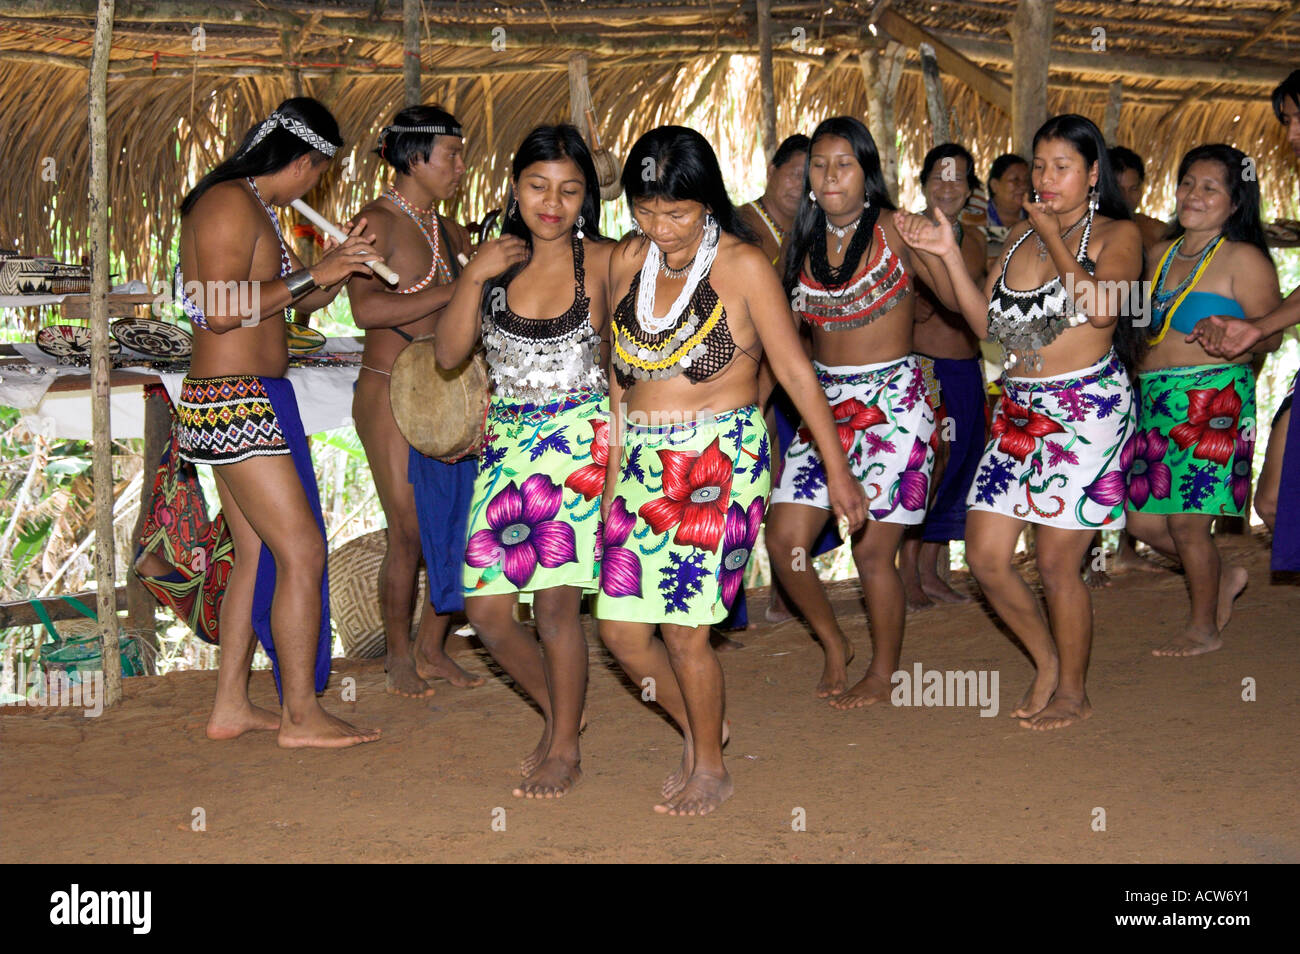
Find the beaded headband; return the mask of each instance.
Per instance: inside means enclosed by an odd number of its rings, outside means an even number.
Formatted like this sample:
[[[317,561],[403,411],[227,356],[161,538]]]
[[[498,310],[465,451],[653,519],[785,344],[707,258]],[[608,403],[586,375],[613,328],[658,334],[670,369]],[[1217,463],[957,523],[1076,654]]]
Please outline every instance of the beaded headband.
[[[283,114],[275,110],[269,117],[260,124],[256,133],[242,152],[247,152],[255,147],[278,126],[284,128],[326,156],[332,158],[337,150],[337,146],[327,141],[301,121]]]
[[[458,124],[448,125],[436,124],[414,126],[396,125],[385,126],[381,130],[380,135],[382,139],[390,133],[424,133],[436,135],[446,135],[458,137],[462,137],[462,127]]]

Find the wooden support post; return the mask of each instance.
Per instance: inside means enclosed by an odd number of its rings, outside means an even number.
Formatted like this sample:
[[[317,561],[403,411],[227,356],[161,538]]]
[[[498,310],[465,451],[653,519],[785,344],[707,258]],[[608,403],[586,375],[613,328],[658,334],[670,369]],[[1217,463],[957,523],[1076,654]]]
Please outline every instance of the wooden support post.
[[[894,118],[894,100],[906,50],[900,43],[890,41],[883,52],[868,50],[859,53],[859,64],[867,91],[868,111],[868,125],[877,146],[886,187],[891,197],[897,200],[897,161],[896,130]]]
[[[295,63],[295,59],[293,47],[293,34],[288,30],[282,30],[280,35],[282,60],[287,93],[288,97],[298,97],[302,95],[302,79],[300,69]]]
[[[170,438],[171,426],[171,414],[168,400],[164,394],[151,394],[146,390],[145,396],[143,456],[143,466],[139,513],[132,534],[132,552],[139,539],[152,503],[151,493],[154,470]],[[128,609],[128,629],[144,643],[148,644],[154,652],[145,654],[146,672],[153,675],[155,659],[159,648],[155,613],[157,602],[133,572],[128,571],[126,586]]]
[[[1122,106],[1123,92],[1123,80],[1117,79],[1109,83],[1107,101],[1102,130],[1104,139],[1108,147],[1116,146]]]
[[[492,79],[490,75],[486,75],[481,78],[481,83],[483,88],[486,149],[484,160],[489,161],[495,154],[495,138],[493,108]]]
[[[948,113],[937,60],[933,46],[928,43],[921,43],[918,47],[926,96],[927,109],[932,130],[931,147],[951,142],[948,120]]]
[[[88,86],[90,159],[91,331],[93,489],[96,539],[94,547],[98,629],[102,644],[105,705],[115,705],[122,697],[118,618],[116,614],[113,515],[114,495],[110,414],[110,375],[108,312],[109,271],[110,267],[107,108],[107,68],[111,48],[115,0],[99,0],[91,57]]]
[[[1013,43],[1012,130],[1012,148],[1017,154],[1030,158],[1033,135],[1047,119],[1047,83],[1053,31],[1054,0],[1018,0],[1016,11],[1010,27]]]
[[[756,0],[757,14],[761,99],[761,137],[765,159],[770,162],[776,151],[778,144],[776,133],[776,113],[774,87],[774,72],[772,54],[771,0]]]
[[[420,38],[419,33],[421,0],[402,0],[403,14],[403,56],[404,102],[406,106],[418,105],[422,102],[421,85]]]

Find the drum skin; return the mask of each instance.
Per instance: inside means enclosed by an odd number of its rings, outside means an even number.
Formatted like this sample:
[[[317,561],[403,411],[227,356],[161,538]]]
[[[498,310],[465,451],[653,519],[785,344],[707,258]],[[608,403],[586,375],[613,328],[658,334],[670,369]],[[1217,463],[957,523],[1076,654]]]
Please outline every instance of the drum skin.
[[[479,351],[453,370],[442,370],[437,366],[433,336],[418,337],[400,352],[392,367],[390,386],[390,404],[398,428],[410,445],[422,454],[448,463],[478,455],[481,448],[489,399],[489,381],[485,357]]]

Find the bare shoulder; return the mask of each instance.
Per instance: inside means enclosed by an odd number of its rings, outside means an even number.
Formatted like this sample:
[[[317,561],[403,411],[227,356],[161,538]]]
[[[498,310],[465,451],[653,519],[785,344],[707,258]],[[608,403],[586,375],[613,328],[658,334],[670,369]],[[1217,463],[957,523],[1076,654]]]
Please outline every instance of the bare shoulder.
[[[1142,236],[1138,224],[1130,219],[1115,219],[1097,215],[1094,219],[1092,230],[1093,234],[1101,241],[1106,243],[1114,241],[1142,243]]]
[[[607,275],[612,255],[619,243],[607,239],[597,240],[586,237],[583,241],[583,252],[587,270],[602,276]]]
[[[772,271],[772,266],[770,260],[759,245],[745,241],[724,231],[719,238],[718,257],[729,263],[730,270],[736,271],[743,275],[751,275],[757,271]]]
[[[246,223],[253,220],[260,211],[252,195],[238,180],[230,180],[213,185],[198,199],[187,217],[198,223],[215,223],[219,221]]]
[[[633,271],[640,267],[648,250],[649,240],[635,233],[630,233],[621,240],[614,244],[610,251],[609,266],[611,275],[616,279],[628,278]]]
[[[1234,273],[1239,274],[1245,270],[1260,277],[1275,274],[1276,268],[1273,262],[1265,253],[1252,243],[1243,241],[1227,241],[1221,251],[1227,253],[1227,263]]]
[[[1026,233],[1032,230],[1032,224],[1028,218],[1021,220],[1009,228],[1008,232],[1004,241],[1004,248],[1009,248],[1016,241]]]

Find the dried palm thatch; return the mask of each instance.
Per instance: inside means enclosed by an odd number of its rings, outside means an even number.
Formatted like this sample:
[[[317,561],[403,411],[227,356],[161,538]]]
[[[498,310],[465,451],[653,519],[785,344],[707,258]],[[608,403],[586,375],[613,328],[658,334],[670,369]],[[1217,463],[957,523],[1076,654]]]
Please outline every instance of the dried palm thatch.
[[[372,195],[385,170],[371,151],[379,129],[403,103],[401,2],[376,0],[211,2],[161,0],[118,7],[109,90],[110,156],[120,156],[110,179],[113,248],[130,277],[160,278],[176,227],[176,207],[185,190],[281,99],[299,92],[322,99],[338,118],[348,142],[310,203],[340,221]],[[761,165],[758,143],[761,113],[754,4],[748,0],[679,0],[655,4],[422,0],[421,15],[422,99],[451,108],[465,126],[470,170],[453,213],[467,221],[501,202],[513,149],[534,124],[570,119],[567,64],[572,51],[587,52],[596,118],[603,143],[621,157],[638,134],[658,124],[692,119],[705,135]],[[1300,26],[1296,0],[1155,0],[1146,3],[1056,0],[1048,109],[1083,113],[1101,122],[1111,81],[1124,83],[1118,140],[1147,156],[1149,179],[1163,193],[1183,151],[1204,141],[1228,141],[1254,157],[1266,199],[1294,216],[1293,163],[1265,96],[1290,69]],[[0,245],[76,258],[85,249],[89,211],[85,73],[95,6],[94,0],[29,0],[0,10],[0,169]],[[1014,0],[772,1],[778,139],[832,114],[869,115],[858,52],[882,50],[905,21],[979,64],[989,84],[1009,83]],[[943,83],[956,137],[971,146],[981,169],[1010,145],[1010,118],[969,86],[946,74]],[[916,49],[912,48],[893,103],[903,185],[931,142]]]

